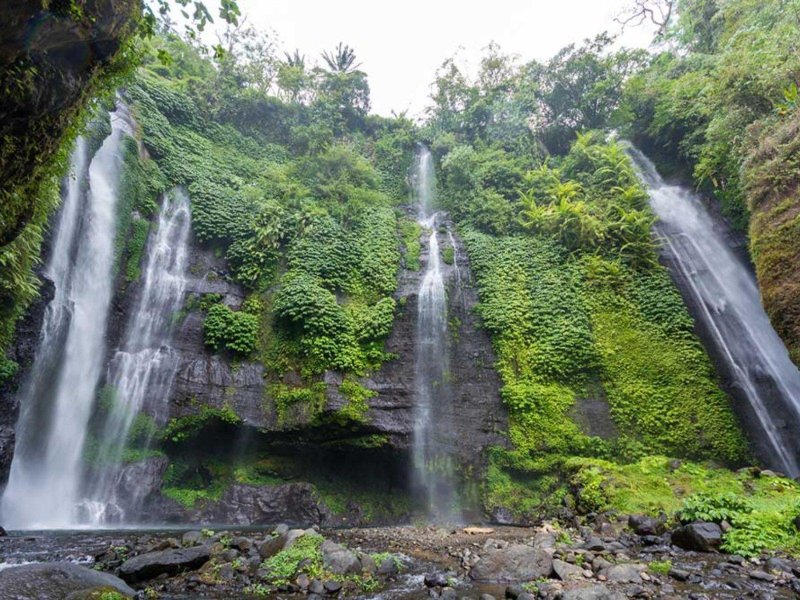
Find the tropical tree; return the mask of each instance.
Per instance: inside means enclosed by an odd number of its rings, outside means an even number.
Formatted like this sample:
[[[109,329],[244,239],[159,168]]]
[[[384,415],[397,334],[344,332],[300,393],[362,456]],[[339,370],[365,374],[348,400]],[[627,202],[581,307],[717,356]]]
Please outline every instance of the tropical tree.
[[[323,51],[322,58],[332,72],[344,74],[350,73],[355,71],[359,68],[360,63],[356,64],[356,58],[355,51],[349,46],[340,42],[333,51]]]

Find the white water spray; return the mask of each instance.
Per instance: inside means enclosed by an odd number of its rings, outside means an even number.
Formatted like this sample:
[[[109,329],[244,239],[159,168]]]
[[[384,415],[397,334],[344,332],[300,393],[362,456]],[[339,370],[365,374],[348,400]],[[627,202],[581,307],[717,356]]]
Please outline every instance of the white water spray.
[[[685,188],[666,184],[648,159],[635,148],[629,151],[649,191],[653,209],[659,220],[656,229],[666,253],[675,264],[698,310],[695,316],[705,327],[720,359],[749,405],[753,426],[767,462],[792,477],[799,476],[800,441],[796,432],[800,429],[800,372],[790,359],[784,344],[773,328],[762,306],[758,286],[752,273],[726,242],[723,232],[698,197]]]
[[[429,232],[428,259],[418,294],[416,353],[415,360],[415,393],[413,443],[414,482],[418,493],[424,496],[429,516],[437,520],[450,521],[457,520],[457,503],[450,421],[452,410],[452,394],[449,379],[449,364],[447,302],[437,228],[437,213],[432,213],[435,185],[432,158],[427,148],[420,148],[415,176],[415,187],[419,206],[420,224]]]
[[[86,144],[80,139],[71,160],[75,178],[70,180],[47,272],[55,284],[55,295],[47,309],[35,363],[20,400],[23,407],[17,429],[18,437],[8,485],[2,498],[2,514],[4,525],[13,529],[66,528],[78,525],[78,504],[82,473],[82,455],[88,424],[105,355],[105,337],[113,284],[112,271],[114,258],[115,212],[124,136],[131,133],[126,109],[121,106],[110,115],[112,130],[85,170]],[[37,430],[44,425],[47,429],[40,434]]]
[[[96,478],[84,503],[89,523],[96,526],[125,521],[125,511],[138,508],[142,497],[118,497],[123,470],[124,454],[134,421],[147,402],[149,415],[159,422],[166,420],[167,402],[177,366],[177,356],[169,345],[175,316],[183,305],[188,254],[188,244],[191,225],[188,196],[181,188],[165,196],[155,232],[150,236],[146,251],[147,258],[141,292],[127,323],[122,348],[115,353],[109,366],[107,379],[111,390],[111,404],[99,441],[98,457],[103,458]],[[146,448],[152,440],[144,439],[137,443]]]

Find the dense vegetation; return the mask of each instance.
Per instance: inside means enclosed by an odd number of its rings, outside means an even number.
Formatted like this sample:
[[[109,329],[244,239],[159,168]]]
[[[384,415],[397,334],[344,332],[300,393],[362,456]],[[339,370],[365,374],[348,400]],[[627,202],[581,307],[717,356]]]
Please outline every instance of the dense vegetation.
[[[693,331],[693,323],[665,269],[658,264],[650,231],[653,221],[644,192],[622,147],[597,129],[622,128],[640,134],[642,126],[657,127],[639,112],[643,93],[663,104],[667,95],[653,92],[653,83],[642,83],[664,59],[627,51],[609,52],[609,39],[602,37],[565,50],[546,64],[517,64],[492,46],[474,80],[448,60],[438,75],[425,133],[438,159],[441,202],[459,222],[479,288],[478,312],[493,338],[503,385],[502,397],[510,412],[509,447],[491,449],[484,499],[487,508],[506,507],[527,515],[575,503],[580,510],[676,511],[691,491],[713,492],[703,481],[726,481],[725,488],[742,495],[741,479],[728,482],[729,471],[687,462],[684,477],[672,477],[661,454],[733,466],[749,461],[748,450],[726,395],[719,390],[710,362]],[[727,548],[748,554],[765,547],[787,546],[793,530],[791,517],[798,490],[792,482],[774,480],[786,495],[772,503],[773,491],[758,489],[749,511],[741,512],[726,542]],[[675,97],[672,117],[662,116],[665,127],[688,115]],[[694,15],[694,2],[685,2],[679,12],[684,23]],[[776,165],[784,147],[762,149]],[[720,191],[720,199],[732,212],[731,196]],[[795,252],[785,238],[776,249]],[[711,113],[725,119],[728,113],[721,108]],[[684,156],[671,147],[666,156]],[[658,494],[646,490],[658,481]]]
[[[606,133],[613,127],[629,134],[675,174],[691,173],[699,186],[715,195],[726,214],[748,234],[769,314],[797,358],[800,351],[800,212],[797,208],[798,70],[796,0],[680,0],[672,23],[664,23],[659,52],[617,50],[607,35],[564,49],[548,62],[519,64],[491,45],[474,79],[449,59],[438,72],[427,118],[421,129],[407,119],[370,116],[369,84],[351,48],[340,44],[317,65],[298,52],[281,55],[270,37],[245,27],[230,27],[212,56],[195,42],[167,33],[138,42],[140,67],[122,90],[140,129],[137,141],[126,140],[117,241],[116,272],[123,286],[139,280],[145,244],[160,193],[183,185],[191,196],[193,233],[200,247],[226,264],[223,275],[246,291],[241,304],[214,294],[189,298],[176,320],[201,312],[205,345],[233,365],[252,360],[265,366],[264,411],[277,431],[323,426],[351,431],[367,423],[371,392],[358,381],[388,359],[383,344],[394,326],[399,269],[420,270],[421,228],[404,215],[407,175],[416,141],[425,140],[436,157],[440,204],[452,215],[469,256],[480,299],[476,311],[492,339],[509,420],[508,445],[489,449],[482,501],[487,510],[507,509],[529,519],[564,505],[584,511],[668,512],[685,521],[697,517],[730,522],[725,547],[747,555],[769,547],[797,550],[792,523],[800,496],[796,483],[730,469],[751,461],[748,446],[670,276],[658,262],[648,201],[622,145]],[[274,485],[301,476],[314,481],[329,506],[341,509],[349,496],[375,491],[342,487],[300,457],[255,453],[240,464],[190,445],[206,430],[221,434],[243,421],[228,405],[202,408],[159,429],[151,419],[137,420],[126,459],[140,459],[155,439],[171,456],[163,493],[184,506],[219,498],[229,484]],[[0,250],[0,350],[9,346],[15,322],[36,292],[31,268],[38,256],[43,226],[55,205],[60,164],[55,161],[33,190],[37,208],[26,230]],[[329,410],[324,373],[339,371],[344,407]],[[382,436],[360,436],[354,441],[369,450],[386,444]],[[0,355],[0,383],[17,367]],[[90,136],[101,136],[107,124],[98,119]],[[100,404],[101,413],[113,400],[113,389]],[[230,20],[235,22],[236,6],[225,2]],[[99,459],[90,440],[87,458]]]
[[[798,259],[800,255],[800,216],[797,195],[796,147],[799,57],[797,50],[800,4],[792,0],[769,0],[757,3],[751,0],[685,0],[676,4],[681,10],[666,31],[664,50],[651,58],[650,64],[628,82],[625,91],[625,117],[630,123],[631,133],[669,169],[690,171],[697,185],[713,194],[736,225],[749,233],[751,251],[767,311],[796,362],[800,362],[800,297]]]

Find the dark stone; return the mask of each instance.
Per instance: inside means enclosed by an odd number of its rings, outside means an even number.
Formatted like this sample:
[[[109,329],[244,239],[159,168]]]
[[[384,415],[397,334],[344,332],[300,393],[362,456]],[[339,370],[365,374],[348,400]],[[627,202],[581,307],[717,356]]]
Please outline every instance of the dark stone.
[[[266,539],[259,547],[259,555],[264,559],[270,558],[282,550],[287,540],[287,533],[280,535],[276,535]]]
[[[163,574],[174,575],[183,571],[192,570],[199,568],[208,561],[211,555],[210,550],[207,546],[196,546],[192,547],[168,550],[143,554],[131,558],[120,566],[120,575],[125,581],[136,582],[151,579]]]
[[[520,594],[524,593],[526,591],[519,585],[512,585],[506,587],[505,592],[505,598],[512,600],[517,600]]]
[[[112,589],[129,598],[135,596],[135,591],[117,577],[70,563],[50,563],[46,564],[35,564],[12,567],[0,571],[0,596],[5,600],[62,600],[69,597],[84,597],[95,591]]]
[[[0,537],[5,537],[8,535],[6,531],[3,527],[0,527]]]
[[[432,574],[426,574],[424,578],[424,585],[429,588],[444,587],[448,585],[448,580],[444,573],[434,573]]]
[[[564,561],[556,559],[552,564],[554,573],[561,581],[567,581],[571,579],[583,579],[583,569],[580,567],[573,564],[570,564]]]
[[[319,503],[316,490],[313,485],[306,483],[293,483],[283,485],[264,487],[241,484],[236,484],[227,488],[219,501],[207,503],[200,508],[188,511],[187,518],[193,523],[223,523],[235,525],[263,525],[281,521],[306,526],[323,523],[329,519],[329,513],[325,507]]]
[[[776,576],[766,572],[758,570],[753,570],[748,573],[748,575],[751,579],[768,582],[774,582],[777,578]]]
[[[309,589],[310,593],[319,595],[324,594],[325,588],[322,582],[317,579],[315,579],[310,582]]]
[[[624,600],[625,596],[619,593],[609,590],[609,588],[602,584],[596,584],[565,591],[561,596],[561,600]]]
[[[698,522],[686,525],[677,529],[672,532],[672,543],[676,546],[686,550],[692,550],[704,552],[712,552],[718,550],[722,541],[722,531],[719,525],[715,523]]]
[[[668,573],[669,576],[679,581],[686,581],[690,578],[691,573],[685,570],[680,569],[676,568],[671,568]]]
[[[323,585],[326,592],[330,594],[334,594],[339,592],[342,588],[342,583],[338,581],[328,580],[330,581],[325,581]]]
[[[361,572],[361,564],[355,553],[341,545],[329,540],[325,540],[322,544],[320,549],[322,554],[323,562],[324,566],[331,572],[337,575],[357,574]]]
[[[654,518],[642,515],[630,515],[628,521],[629,526],[637,535],[646,536],[657,536],[664,532],[664,526],[662,522]]]
[[[392,577],[397,575],[399,571],[396,560],[391,557],[387,557],[382,561],[377,570],[377,574],[386,577]]]
[[[548,577],[552,571],[552,558],[546,551],[520,544],[511,544],[506,547],[493,549],[486,552],[470,571],[470,577],[477,581],[515,582],[522,581],[530,581],[543,577]]]

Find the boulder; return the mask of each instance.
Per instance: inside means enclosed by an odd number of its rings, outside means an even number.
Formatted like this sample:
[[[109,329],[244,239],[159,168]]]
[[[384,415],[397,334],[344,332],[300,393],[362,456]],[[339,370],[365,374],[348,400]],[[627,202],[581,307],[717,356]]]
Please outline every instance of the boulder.
[[[288,538],[288,532],[278,535],[276,535],[266,539],[258,548],[260,557],[263,559],[267,559],[272,557],[279,553],[284,547]]]
[[[623,594],[609,590],[604,584],[596,584],[565,591],[561,596],[561,600],[625,600],[626,598]]]
[[[174,575],[183,571],[193,570],[199,568],[208,561],[211,555],[209,547],[205,546],[196,546],[187,548],[167,550],[142,554],[129,559],[120,566],[120,577],[129,582],[136,582],[151,579],[161,574]]]
[[[181,539],[182,546],[193,546],[199,543],[203,538],[203,534],[199,531],[189,531],[184,533]]]
[[[382,561],[377,570],[377,574],[384,577],[391,577],[396,576],[399,572],[397,561],[392,557],[387,557]]]
[[[573,579],[583,579],[583,569],[576,565],[568,563],[562,560],[555,559],[552,564],[553,566],[553,571],[558,578],[563,581],[567,581]]]
[[[61,600],[71,596],[76,597],[87,596],[93,592],[105,592],[114,591],[128,598],[133,598],[136,592],[116,576],[69,563],[50,563],[46,564],[31,564],[8,568],[0,571],[0,596],[5,600]]]
[[[545,551],[521,544],[511,544],[504,548],[493,549],[486,552],[470,571],[470,577],[476,581],[514,582],[523,581],[530,581],[543,577],[548,577],[552,571],[552,557]]]
[[[361,572],[361,563],[357,557],[353,552],[341,545],[326,539],[321,546],[321,551],[324,565],[328,570],[337,575],[358,574]]]
[[[654,518],[642,515],[630,515],[628,519],[628,525],[637,535],[644,536],[657,536],[664,532],[664,526],[662,522]]]
[[[722,531],[719,525],[715,523],[699,522],[695,522],[684,526],[677,529],[672,532],[672,543],[679,548],[704,552],[712,552],[718,550],[722,541]]]
[[[599,573],[606,577],[609,582],[616,583],[641,583],[642,579],[641,575],[646,569],[646,565],[630,563],[612,565]]]

